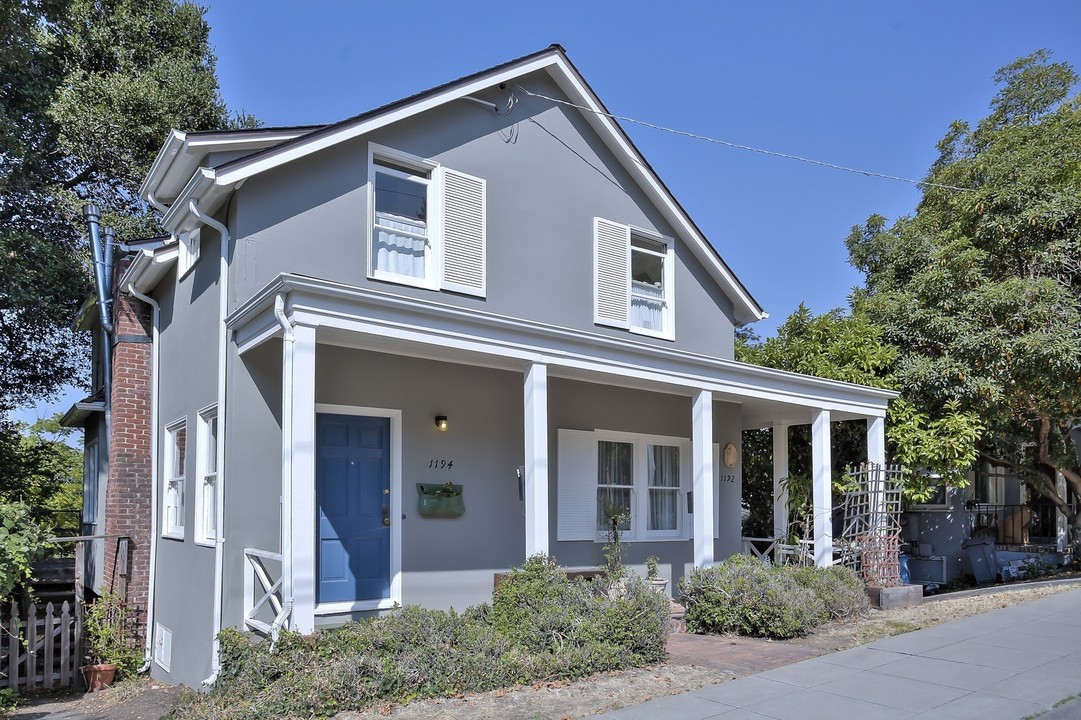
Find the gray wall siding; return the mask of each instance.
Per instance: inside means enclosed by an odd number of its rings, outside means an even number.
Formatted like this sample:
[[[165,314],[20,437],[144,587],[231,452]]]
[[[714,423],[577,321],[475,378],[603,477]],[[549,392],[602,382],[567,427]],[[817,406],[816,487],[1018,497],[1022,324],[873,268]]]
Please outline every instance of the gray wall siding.
[[[158,544],[155,581],[155,621],[173,631],[171,671],[167,673],[154,663],[152,667],[153,676],[167,681],[196,686],[210,674],[210,639],[213,633],[214,548],[195,544],[195,497],[199,487],[197,455],[199,411],[217,401],[218,262],[220,251],[216,233],[204,228],[201,243],[201,258],[193,270],[178,282],[174,269],[159,285],[160,323],[159,350],[159,426],[153,430],[158,434],[158,516]],[[185,536],[183,541],[160,537],[161,523],[165,426],[186,417],[187,443],[185,489]]]
[[[596,215],[673,237],[673,231],[576,112],[533,98],[524,98],[509,117],[499,117],[470,103],[457,102],[252,178],[236,194],[236,252],[233,267],[233,302],[242,302],[281,272],[291,272],[649,343],[724,357],[732,357],[732,306],[688,249],[677,243],[675,290],[675,343],[645,337],[593,324],[593,219]],[[450,168],[487,180],[487,298],[483,299],[368,280],[368,222],[367,157],[369,141],[435,160]],[[560,95],[556,87],[537,75],[522,83],[545,94]],[[505,142],[499,133],[514,124],[518,134],[515,142]]]
[[[242,627],[244,611],[244,576],[248,569],[244,556],[245,547],[280,553],[281,487],[281,411],[282,345],[280,341],[271,341],[249,352],[231,365],[228,381],[227,409],[229,420],[227,431],[226,466],[229,470],[225,490],[225,526],[228,530],[223,561],[223,585],[224,591],[223,626]],[[280,567],[272,566],[271,571],[280,571]]]

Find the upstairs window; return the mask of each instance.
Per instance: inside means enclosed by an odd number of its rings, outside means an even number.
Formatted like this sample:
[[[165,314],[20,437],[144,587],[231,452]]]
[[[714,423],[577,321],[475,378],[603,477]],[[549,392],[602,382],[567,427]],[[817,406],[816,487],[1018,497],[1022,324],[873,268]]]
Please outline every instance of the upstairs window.
[[[436,290],[444,290],[484,297],[486,290],[486,185],[485,180],[449,169],[435,162],[379,146],[372,146],[369,167],[372,212],[370,220],[370,278]]]
[[[628,329],[634,333],[674,340],[674,262],[672,241],[644,230],[600,218],[594,218],[594,244],[595,296],[594,319],[597,324]]]

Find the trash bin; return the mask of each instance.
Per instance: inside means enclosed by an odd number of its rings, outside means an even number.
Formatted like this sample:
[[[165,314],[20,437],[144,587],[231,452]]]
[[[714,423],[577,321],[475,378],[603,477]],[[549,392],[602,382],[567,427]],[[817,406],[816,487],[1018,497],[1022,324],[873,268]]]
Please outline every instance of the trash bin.
[[[993,538],[986,537],[968,538],[961,543],[977,584],[981,584],[995,581],[998,577],[998,565]]]
[[[899,570],[900,582],[904,585],[911,584],[911,578],[908,563],[908,556],[905,554],[899,554]]]

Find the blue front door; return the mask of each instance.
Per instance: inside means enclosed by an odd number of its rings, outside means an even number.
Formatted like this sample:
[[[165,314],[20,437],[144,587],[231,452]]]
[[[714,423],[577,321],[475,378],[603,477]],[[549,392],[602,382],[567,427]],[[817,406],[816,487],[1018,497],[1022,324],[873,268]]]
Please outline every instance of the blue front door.
[[[384,599],[390,597],[390,475],[389,418],[317,414],[317,492],[318,532],[317,603]]]

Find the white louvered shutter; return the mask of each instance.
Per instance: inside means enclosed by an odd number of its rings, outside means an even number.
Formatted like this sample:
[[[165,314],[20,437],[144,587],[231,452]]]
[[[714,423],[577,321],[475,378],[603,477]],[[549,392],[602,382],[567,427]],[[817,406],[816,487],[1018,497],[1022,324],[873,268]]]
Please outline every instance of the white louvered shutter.
[[[629,329],[630,303],[630,227],[600,218],[594,218],[595,323]]]
[[[593,432],[558,429],[557,434],[558,441],[557,492],[557,541],[596,540],[597,533],[597,440]]]
[[[444,168],[443,175],[444,208],[443,231],[443,289],[483,297],[486,293],[486,180]]]

